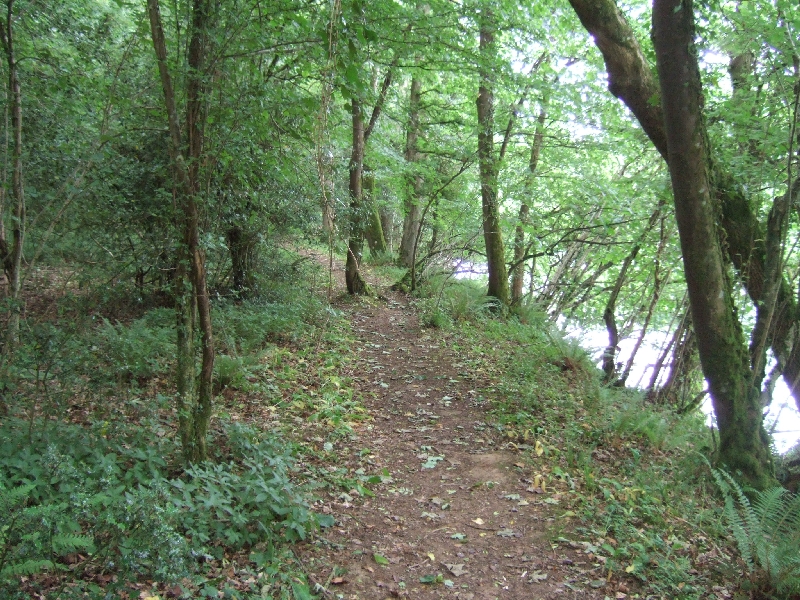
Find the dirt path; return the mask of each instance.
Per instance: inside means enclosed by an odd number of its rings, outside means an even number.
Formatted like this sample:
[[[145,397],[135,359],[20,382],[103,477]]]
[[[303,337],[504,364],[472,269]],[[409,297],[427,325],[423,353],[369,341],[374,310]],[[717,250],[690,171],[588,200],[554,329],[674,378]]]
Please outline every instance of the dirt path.
[[[357,437],[348,444],[352,452],[369,455],[372,473],[387,469],[392,479],[374,486],[375,497],[360,498],[344,493],[329,506],[337,520],[307,557],[318,582],[325,584],[332,597],[345,599],[426,598],[494,599],[605,598],[600,589],[603,575],[582,552],[561,543],[552,548],[548,531],[559,513],[551,495],[533,487],[532,474],[520,460],[520,456],[507,449],[486,422],[486,404],[481,390],[485,383],[472,377],[460,354],[447,347],[438,332],[421,328],[417,315],[402,295],[383,290],[381,299],[369,304],[345,304],[357,337],[358,366],[354,379],[372,419],[357,430]]]

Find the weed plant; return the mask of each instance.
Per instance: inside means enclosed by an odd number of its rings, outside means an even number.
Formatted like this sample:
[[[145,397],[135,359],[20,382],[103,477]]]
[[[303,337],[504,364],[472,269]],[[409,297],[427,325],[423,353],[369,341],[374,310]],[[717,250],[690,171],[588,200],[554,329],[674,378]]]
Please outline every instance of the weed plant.
[[[0,594],[17,589],[19,575],[31,576],[43,571],[72,572],[72,576],[108,570],[115,572],[120,587],[133,580],[174,581],[203,574],[197,558],[210,555],[221,559],[226,552],[266,545],[274,546],[304,538],[311,529],[332,523],[331,517],[314,515],[307,504],[307,491],[292,479],[296,469],[290,448],[283,442],[247,427],[232,425],[225,430],[225,443],[230,449],[230,462],[192,466],[180,477],[171,476],[167,461],[160,457],[168,448],[148,445],[142,438],[134,449],[92,434],[82,427],[63,425],[47,439],[38,436],[29,444],[26,424],[11,420],[0,427],[2,458],[0,465],[0,504],[5,518],[0,535]],[[172,447],[172,456],[178,456],[178,448]]]

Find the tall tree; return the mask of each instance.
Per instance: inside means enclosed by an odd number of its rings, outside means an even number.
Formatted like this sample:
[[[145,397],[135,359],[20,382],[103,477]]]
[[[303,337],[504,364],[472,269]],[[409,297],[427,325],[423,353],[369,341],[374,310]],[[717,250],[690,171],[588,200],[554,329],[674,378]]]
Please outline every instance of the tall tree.
[[[754,388],[754,378],[749,366],[742,328],[736,317],[731,288],[717,229],[718,206],[713,196],[708,139],[701,108],[702,91],[696,52],[693,6],[691,0],[655,0],[653,12],[653,37],[657,60],[669,164],[689,298],[702,368],[708,381],[720,435],[719,460],[729,468],[739,472],[747,482],[757,488],[763,488],[773,481],[769,439],[764,429],[759,389]]]
[[[478,149],[483,226],[488,272],[488,295],[495,297],[502,307],[508,306],[510,300],[507,273],[498,202],[498,161],[494,149],[494,75],[497,56],[495,16],[485,4],[478,17],[480,41],[479,89],[476,101],[478,120]]]
[[[176,180],[175,184],[183,236],[180,246],[175,287],[178,344],[177,393],[180,433],[186,462],[204,461],[207,455],[206,436],[211,413],[211,402],[214,355],[213,334],[206,280],[205,257],[199,241],[199,212],[198,203],[201,191],[200,172],[203,155],[203,135],[205,122],[205,71],[208,52],[211,2],[207,0],[194,0],[192,7],[191,29],[187,65],[186,95],[185,140],[181,131],[175,92],[167,62],[166,44],[158,0],[147,0],[152,39],[159,69],[170,138],[170,152]],[[195,317],[199,320],[202,348],[199,378],[196,395],[194,389],[195,365],[193,337]],[[187,294],[187,286],[192,290]]]
[[[4,271],[8,280],[8,297],[10,301],[10,308],[4,350],[8,358],[13,354],[18,342],[20,323],[20,312],[19,297],[21,289],[21,273],[25,228],[26,210],[23,184],[22,99],[14,35],[14,0],[6,0],[6,14],[0,17],[0,37],[8,69],[7,97],[10,101],[11,125],[13,141],[12,146],[11,182],[9,198],[13,206],[12,242],[10,249],[3,238],[1,250]]]
[[[659,88],[635,33],[614,0],[570,0],[571,5],[585,28],[592,36],[605,61],[609,91],[625,103],[637,119],[648,137],[665,160],[669,159],[662,106],[650,100],[659,96]],[[719,221],[725,236],[724,250],[735,268],[752,302],[757,305],[764,300],[766,250],[765,243],[765,229],[759,221],[749,196],[735,175],[718,162],[711,163],[714,198],[720,207]],[[789,285],[784,278],[778,287],[776,304],[771,326],[770,347],[784,366],[784,378],[800,409],[800,344],[792,342],[799,316],[797,303]],[[788,190],[794,200],[800,197],[800,184]]]
[[[405,160],[409,171],[404,192],[404,218],[402,236],[399,249],[399,265],[411,268],[414,246],[421,223],[422,203],[422,188],[423,180],[418,168],[419,155],[418,150],[418,140],[420,132],[420,109],[422,82],[420,76],[415,74],[411,81],[409,97],[409,114],[406,135]]]

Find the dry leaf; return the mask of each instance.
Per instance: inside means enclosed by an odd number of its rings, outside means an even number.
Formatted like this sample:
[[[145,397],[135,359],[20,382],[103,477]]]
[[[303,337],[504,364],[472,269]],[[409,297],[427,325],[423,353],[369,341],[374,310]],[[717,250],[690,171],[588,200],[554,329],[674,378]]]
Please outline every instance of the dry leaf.
[[[453,576],[458,577],[467,573],[465,569],[465,564],[449,564],[445,563],[446,568],[448,569]]]

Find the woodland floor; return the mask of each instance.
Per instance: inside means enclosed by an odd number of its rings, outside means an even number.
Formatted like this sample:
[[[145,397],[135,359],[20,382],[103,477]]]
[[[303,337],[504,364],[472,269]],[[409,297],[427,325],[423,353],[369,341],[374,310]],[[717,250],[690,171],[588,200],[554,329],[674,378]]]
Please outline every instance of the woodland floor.
[[[356,338],[356,370],[351,374],[370,418],[357,428],[355,438],[349,442],[350,451],[368,456],[374,471],[388,470],[391,479],[373,487],[374,498],[344,493],[324,509],[336,517],[336,525],[320,534],[320,540],[299,550],[313,580],[326,588],[331,597],[348,599],[423,598],[447,598],[474,599],[625,598],[627,589],[605,584],[603,568],[585,554],[582,547],[553,541],[558,516],[557,491],[534,487],[533,475],[520,460],[520,456],[487,425],[489,381],[469,368],[460,354],[452,350],[438,331],[424,328],[404,295],[384,289],[379,282],[371,281],[379,298],[360,302],[341,297],[336,306],[350,317]]]

